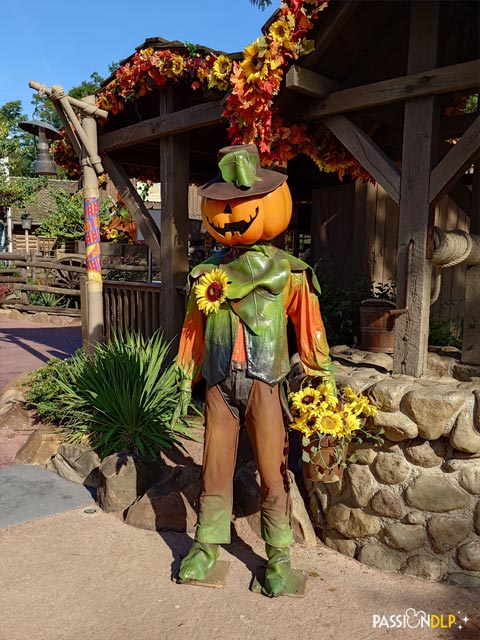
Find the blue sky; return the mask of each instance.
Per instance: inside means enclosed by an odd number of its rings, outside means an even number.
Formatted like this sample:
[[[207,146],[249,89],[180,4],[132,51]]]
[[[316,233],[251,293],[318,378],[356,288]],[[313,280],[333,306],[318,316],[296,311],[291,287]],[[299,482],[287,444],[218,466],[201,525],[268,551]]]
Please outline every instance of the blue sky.
[[[128,57],[148,37],[160,37],[170,40],[186,41],[229,52],[240,51],[261,34],[261,28],[279,3],[274,0],[270,8],[264,11],[251,5],[249,0],[160,0],[154,2],[135,2],[131,0],[104,0],[77,2],[70,0],[2,0],[0,11],[0,105],[13,100],[21,100],[25,114],[30,117],[34,114],[30,102],[34,92],[27,86],[30,79],[47,85],[60,84],[67,90],[88,79],[94,70],[104,77],[108,76],[108,65]]]

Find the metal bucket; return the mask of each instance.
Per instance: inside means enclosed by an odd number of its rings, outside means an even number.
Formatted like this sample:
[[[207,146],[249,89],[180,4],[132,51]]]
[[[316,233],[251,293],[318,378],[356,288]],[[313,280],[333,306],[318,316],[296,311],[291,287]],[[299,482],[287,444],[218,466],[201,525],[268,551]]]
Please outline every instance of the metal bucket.
[[[375,352],[393,353],[395,335],[394,331],[396,312],[395,303],[387,300],[375,299],[368,299],[363,301],[360,306],[360,318],[361,346],[363,350]]]

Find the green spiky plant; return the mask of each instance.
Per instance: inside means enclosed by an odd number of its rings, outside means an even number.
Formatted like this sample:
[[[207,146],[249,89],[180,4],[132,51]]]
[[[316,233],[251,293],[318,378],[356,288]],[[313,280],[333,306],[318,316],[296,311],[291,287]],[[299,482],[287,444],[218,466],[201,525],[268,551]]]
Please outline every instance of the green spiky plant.
[[[30,304],[35,306],[50,307],[56,307],[58,308],[66,306],[66,301],[64,296],[60,296],[56,294],[49,292],[31,292],[28,297]]]
[[[180,436],[196,439],[186,420],[180,421],[171,429],[170,422],[179,397],[176,368],[173,362],[166,362],[170,344],[165,342],[159,333],[148,339],[132,332],[120,337],[115,337],[107,344],[97,344],[91,357],[83,350],[78,351],[58,369],[58,395],[54,400],[57,416],[61,415],[61,429],[68,441],[88,444],[103,458],[115,452],[127,451],[146,457],[157,459],[161,448],[170,449],[174,444],[183,448]]]

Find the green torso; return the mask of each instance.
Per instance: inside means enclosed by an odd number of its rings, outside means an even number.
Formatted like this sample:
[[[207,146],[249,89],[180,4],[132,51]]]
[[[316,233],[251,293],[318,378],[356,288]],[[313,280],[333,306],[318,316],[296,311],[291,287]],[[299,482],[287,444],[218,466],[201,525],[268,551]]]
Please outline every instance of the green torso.
[[[226,272],[229,282],[227,299],[216,313],[209,314],[206,321],[203,375],[209,385],[214,385],[229,375],[233,348],[241,319],[244,323],[247,358],[247,371],[249,375],[274,385],[288,373],[290,367],[287,340],[287,318],[284,305],[286,286],[293,271],[302,272],[310,268],[306,263],[270,245],[263,244],[245,248],[245,252],[233,258],[228,251],[211,258],[193,269],[190,275],[191,281],[219,266]],[[312,271],[314,285],[319,293],[318,283]]]

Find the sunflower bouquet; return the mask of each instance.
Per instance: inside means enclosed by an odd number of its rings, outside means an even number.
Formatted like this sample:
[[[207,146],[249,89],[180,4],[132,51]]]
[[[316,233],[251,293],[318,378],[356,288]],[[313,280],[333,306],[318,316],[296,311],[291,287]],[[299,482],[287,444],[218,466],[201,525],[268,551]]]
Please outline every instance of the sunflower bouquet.
[[[347,386],[336,393],[332,384],[323,381],[318,385],[311,384],[289,394],[289,403],[293,419],[289,427],[302,433],[304,472],[305,477],[314,481],[333,482],[340,479],[348,462],[354,462],[356,458],[355,453],[347,458],[347,451],[350,441],[361,442],[365,439],[372,439],[382,443],[381,432],[369,429],[368,419],[377,413],[377,409],[365,395],[356,393],[352,388]]]

